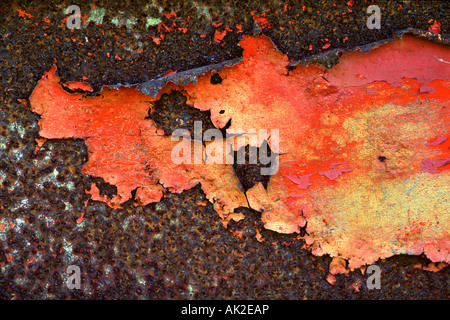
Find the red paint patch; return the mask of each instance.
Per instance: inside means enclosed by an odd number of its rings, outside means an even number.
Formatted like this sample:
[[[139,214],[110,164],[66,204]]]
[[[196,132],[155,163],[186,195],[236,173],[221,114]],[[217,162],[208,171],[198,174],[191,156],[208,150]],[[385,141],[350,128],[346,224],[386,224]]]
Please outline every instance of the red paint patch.
[[[423,84],[428,84],[434,80],[446,80],[450,72],[450,64],[441,62],[436,58],[440,58],[450,62],[450,48],[405,34],[402,40],[386,44],[374,49],[367,53],[357,51],[343,55],[340,59],[340,63],[328,71],[325,77],[332,84],[338,86],[362,86],[375,81],[385,81],[394,86],[399,86],[404,83],[403,78],[415,78],[419,82]],[[354,78],[355,73],[364,76],[364,79]],[[418,65],[422,66],[422,70],[418,70]],[[382,61],[382,68],[379,62]]]

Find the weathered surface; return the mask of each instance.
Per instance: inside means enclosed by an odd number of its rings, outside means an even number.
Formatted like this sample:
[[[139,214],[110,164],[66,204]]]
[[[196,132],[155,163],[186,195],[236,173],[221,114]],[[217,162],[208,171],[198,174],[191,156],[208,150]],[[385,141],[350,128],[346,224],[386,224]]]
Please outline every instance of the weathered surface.
[[[272,150],[279,155],[279,170],[271,178],[266,190],[260,183],[246,191],[250,207],[261,212],[265,228],[286,234],[297,233],[307,224],[308,242],[314,255],[326,254],[347,259],[351,270],[397,253],[419,254],[423,252],[434,262],[449,262],[450,205],[447,199],[450,182],[447,166],[450,152],[444,138],[449,135],[449,83],[450,65],[438,60],[450,61],[450,49],[406,35],[401,39],[374,49],[369,53],[353,53],[342,57],[342,62],[328,71],[317,65],[299,66],[287,75],[288,58],[276,50],[267,37],[245,37],[242,41],[243,61],[219,72],[222,79],[220,86],[210,81],[213,71],[200,76],[197,83],[183,86],[170,83],[153,98],[129,88],[103,89],[98,98],[64,92],[54,68],[44,76],[30,98],[32,110],[40,115],[41,136],[45,138],[86,138],[90,157],[82,172],[98,177],[117,187],[118,193],[112,204],[125,202],[132,197],[131,192],[137,188],[140,203],[145,204],[160,200],[165,189],[179,193],[199,183],[224,222],[228,222],[235,209],[246,206],[246,199],[230,164],[206,164],[201,142],[186,142],[193,155],[188,164],[175,164],[170,153],[181,145],[158,132],[153,121],[146,118],[148,104],[172,89],[184,90],[195,108],[210,111],[213,124],[220,129],[231,121],[230,130],[280,130],[279,143],[274,144],[269,135],[268,142]],[[203,151],[195,154],[196,147]],[[427,91],[420,91],[426,85]]]
[[[151,98],[131,88],[110,89],[106,88],[96,97],[88,97],[82,94],[66,92],[59,83],[59,79],[55,74],[57,67],[53,67],[49,72],[45,74],[30,98],[32,110],[41,116],[39,123],[41,128],[40,135],[48,139],[76,138],[85,139],[88,147],[89,160],[83,168],[83,173],[102,178],[106,182],[117,187],[117,193],[110,202],[107,198],[102,199],[114,207],[132,198],[132,191],[136,190],[139,203],[143,205],[159,201],[166,189],[171,192],[179,193],[200,183],[209,200],[215,204],[216,210],[226,222],[236,208],[246,206],[245,196],[240,190],[239,181],[232,171],[232,166],[216,165],[204,165],[203,146],[200,141],[191,142],[187,140],[178,142],[158,131],[152,120],[146,119]],[[180,148],[193,149],[188,163],[174,163],[172,159],[172,150]],[[201,153],[195,153],[196,148]],[[96,200],[103,200],[97,196]]]
[[[303,242],[293,236],[272,232],[264,228],[258,212],[244,209],[245,220],[228,222],[228,229],[241,237],[234,236],[225,229],[200,188],[196,187],[179,194],[166,193],[160,203],[134,207],[137,195],[116,210],[85,193],[95,184],[101,198],[111,200],[117,192],[116,187],[81,172],[88,158],[87,147],[83,139],[43,139],[39,137],[38,116],[24,103],[43,75],[56,63],[63,84],[75,81],[86,81],[93,86],[93,96],[102,86],[145,82],[175,71],[179,72],[243,56],[238,44],[243,35],[265,34],[293,61],[319,60],[326,65],[332,65],[338,59],[315,59],[315,55],[337,49],[346,51],[378,41],[391,39],[393,33],[410,27],[423,30],[418,34],[442,42],[448,32],[450,1],[388,1],[382,3],[382,29],[370,30],[365,27],[367,2],[327,1],[300,1],[293,3],[274,1],[253,2],[239,1],[225,5],[219,1],[160,1],[152,6],[136,1],[126,6],[118,2],[78,1],[84,22],[80,30],[70,30],[64,25],[68,15],[63,10],[74,2],[27,1],[17,0],[14,6],[3,5],[1,10],[0,41],[1,89],[0,136],[0,297],[6,299],[160,299],[164,298],[197,299],[223,298],[230,299],[449,299],[449,268],[435,267],[424,256],[398,255],[375,262],[382,269],[381,290],[368,290],[365,284],[366,276],[358,271],[336,276],[334,287],[326,281],[330,259],[327,255],[316,257],[302,249]],[[68,290],[64,284],[67,265],[79,265],[82,273],[82,290]],[[437,21],[440,25],[441,34],[426,33]],[[248,180],[248,171],[242,165],[240,180]],[[216,30],[225,36],[215,41]],[[268,19],[262,31],[257,24]],[[327,41],[332,44],[324,50]]]

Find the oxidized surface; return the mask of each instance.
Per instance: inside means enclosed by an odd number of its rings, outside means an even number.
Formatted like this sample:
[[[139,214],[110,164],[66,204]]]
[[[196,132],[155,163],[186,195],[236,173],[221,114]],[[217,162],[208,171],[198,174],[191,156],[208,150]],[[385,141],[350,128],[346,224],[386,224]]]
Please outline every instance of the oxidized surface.
[[[449,299],[450,268],[441,263],[434,266],[424,255],[398,255],[375,262],[381,269],[381,290],[368,290],[366,283],[367,275],[357,270],[342,274],[342,260],[335,264],[328,255],[315,256],[303,248],[305,241],[296,239],[298,234],[282,234],[265,229],[259,212],[245,208],[238,210],[246,219],[229,221],[226,230],[199,185],[180,194],[167,192],[160,202],[135,207],[136,195],[115,210],[86,191],[98,191],[103,200],[112,200],[118,188],[82,172],[89,157],[85,139],[42,139],[39,134],[38,115],[32,112],[27,101],[44,73],[56,64],[58,76],[68,92],[72,92],[68,83],[86,81],[94,90],[85,94],[92,97],[105,85],[143,83],[171,73],[184,71],[243,57],[239,43],[243,36],[265,34],[293,61],[317,61],[328,67],[340,60],[334,51],[347,52],[359,47],[367,49],[372,43],[391,39],[393,33],[409,28],[420,29],[419,36],[448,44],[450,1],[379,1],[382,12],[381,29],[367,29],[367,1],[238,1],[225,3],[218,0],[133,2],[78,1],[83,21],[81,30],[71,30],[65,25],[68,15],[65,9],[74,1],[16,1],[12,5],[5,1],[0,10],[0,93],[1,97],[0,116],[0,299],[343,299]],[[165,113],[156,120],[171,119],[162,129],[170,134],[177,112],[166,112],[171,108],[186,111],[181,92],[177,91],[155,102]],[[65,284],[68,265],[79,265],[82,275],[81,290],[69,290]],[[248,188],[261,179],[252,175],[251,165],[240,165],[235,171],[243,185]],[[304,176],[290,176],[301,186],[309,185]],[[353,172],[345,172],[335,182]],[[424,86],[420,91],[433,90]],[[192,107],[188,115],[195,115]]]

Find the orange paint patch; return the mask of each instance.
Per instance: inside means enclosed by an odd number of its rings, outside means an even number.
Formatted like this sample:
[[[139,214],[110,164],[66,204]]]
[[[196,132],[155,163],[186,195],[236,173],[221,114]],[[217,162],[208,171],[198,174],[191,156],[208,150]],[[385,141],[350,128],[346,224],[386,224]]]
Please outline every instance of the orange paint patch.
[[[172,150],[181,144],[168,137],[159,135],[153,121],[146,119],[150,101],[158,99],[149,97],[132,88],[110,89],[104,87],[101,97],[91,97],[78,93],[68,93],[62,88],[54,66],[40,81],[30,98],[33,111],[42,115],[39,124],[41,128],[40,135],[46,138],[85,138],[89,151],[89,160],[83,168],[83,172],[95,176],[103,177],[106,182],[117,186],[118,194],[110,198],[101,194],[96,185],[92,184],[90,190],[86,190],[92,200],[105,202],[113,208],[120,208],[122,203],[131,199],[131,192],[137,188],[136,197],[138,204],[145,204],[159,201],[166,190],[179,193],[200,183],[205,193],[225,223],[235,208],[247,206],[244,194],[240,191],[238,179],[234,176],[231,166],[213,165],[204,166],[200,158],[200,164],[176,164],[171,161]],[[201,143],[182,142],[190,144],[186,147],[203,149]]]

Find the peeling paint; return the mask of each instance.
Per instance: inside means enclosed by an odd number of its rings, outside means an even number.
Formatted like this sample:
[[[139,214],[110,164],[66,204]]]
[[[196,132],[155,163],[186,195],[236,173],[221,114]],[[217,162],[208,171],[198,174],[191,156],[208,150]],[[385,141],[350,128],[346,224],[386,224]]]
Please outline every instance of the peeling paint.
[[[448,136],[448,116],[449,88],[448,69],[431,56],[437,53],[446,59],[450,55],[448,48],[406,35],[402,38],[374,49],[368,53],[354,52],[342,57],[341,62],[329,70],[317,64],[299,65],[288,73],[289,59],[275,48],[267,37],[244,37],[240,44],[244,48],[243,61],[220,71],[222,82],[218,85],[210,83],[211,72],[201,73],[195,83],[182,84],[167,81],[156,94],[146,95],[132,87],[115,89],[103,88],[102,98],[66,93],[60,86],[55,67],[44,76],[30,98],[33,111],[41,115],[40,134],[46,138],[85,138],[91,157],[83,169],[84,173],[101,177],[118,188],[115,206],[130,199],[132,190],[144,186],[150,191],[142,204],[159,201],[164,189],[179,193],[199,183],[225,224],[232,219],[243,219],[232,213],[235,209],[249,205],[259,212],[266,228],[281,233],[298,233],[307,224],[308,248],[316,255],[328,254],[348,261],[350,270],[396,253],[419,254],[423,252],[433,261],[449,261],[449,238],[445,231],[450,228],[449,205],[446,199],[450,178],[448,169],[431,174],[420,170],[422,159],[444,159],[444,168],[449,151],[442,148],[431,149],[425,144],[440,136]],[[280,154],[280,171],[271,178],[267,190],[259,182],[244,195],[230,166],[178,166],[171,163],[169,154],[174,145],[166,137],[158,135],[154,122],[146,118],[149,103],[172,90],[186,91],[188,102],[198,109],[211,112],[211,119],[217,128],[222,128],[232,119],[230,129],[248,128],[265,129],[280,129],[280,147],[274,151]],[[424,83],[435,89],[425,93],[419,91]],[[96,200],[105,201],[98,194],[90,192]],[[145,152],[138,148],[133,145],[146,146]],[[189,148],[195,148],[195,142],[190,142]]]

